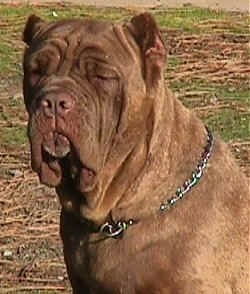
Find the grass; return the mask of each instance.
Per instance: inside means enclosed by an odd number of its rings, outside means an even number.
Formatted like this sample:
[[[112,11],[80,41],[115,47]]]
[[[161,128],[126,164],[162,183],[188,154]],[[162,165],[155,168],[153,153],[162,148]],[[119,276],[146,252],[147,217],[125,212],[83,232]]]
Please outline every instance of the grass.
[[[27,142],[26,127],[24,126],[21,126],[17,127],[8,127],[3,129],[0,134],[0,140],[3,144],[3,146],[10,147],[21,147],[21,146],[26,144]]]
[[[4,43],[3,42],[0,46],[0,72],[2,73],[9,72],[7,71],[11,70],[12,65],[11,65],[13,58],[14,53],[12,47]]]
[[[240,111],[239,112],[232,109],[223,109],[219,111],[211,114],[206,117],[205,121],[210,128],[215,131],[220,133],[221,137],[226,141],[232,142],[234,140],[241,140],[250,139],[250,126],[249,113],[245,113]]]
[[[45,7],[22,5],[24,6],[14,6],[0,5],[0,77],[8,76],[17,80],[21,80],[22,72],[22,67],[21,62],[24,45],[21,40],[22,32],[25,21],[30,14],[34,13],[49,21],[55,21],[62,18],[79,17],[83,17],[101,19],[105,19],[113,21],[127,21],[133,16],[133,11],[127,9],[107,8],[99,9],[84,6],[78,7],[49,6]],[[242,112],[237,112],[233,117],[228,114],[234,111],[231,107],[249,107],[250,103],[250,94],[249,87],[245,81],[238,81],[241,85],[231,85],[230,82],[221,84],[211,82],[196,76],[193,78],[176,80],[174,81],[169,80],[170,86],[178,93],[180,89],[183,94],[181,98],[184,104],[191,108],[200,106],[211,102],[212,98],[217,96],[220,103],[228,103],[230,109],[217,111],[213,114],[209,113],[207,118],[204,112],[201,116],[207,123],[211,123],[214,129],[226,140],[241,140],[245,138],[249,138],[249,130],[245,119],[240,118]],[[219,10],[204,9],[193,7],[187,7],[178,9],[156,10],[152,11],[165,35],[167,46],[171,48],[172,44],[168,42],[168,37],[173,30],[178,32],[177,34],[189,37],[197,37],[199,42],[199,36],[227,34],[234,37],[244,37],[248,38],[249,34],[248,26],[249,24],[249,17],[244,14],[239,14],[231,13]],[[25,144],[24,133],[22,127],[0,130],[0,137],[4,142],[5,146],[12,145]],[[169,73],[174,73],[179,67],[180,71],[189,60],[182,56],[184,49],[188,46],[183,46],[182,55],[177,52],[169,55],[168,59],[167,78]],[[0,116],[1,121],[12,121],[18,114],[19,108],[10,104],[18,101],[8,102],[6,106],[8,113]],[[194,99],[185,96],[186,91],[206,92],[205,97],[201,96]],[[230,58],[236,62],[241,58],[240,53],[236,50],[232,50]],[[211,54],[218,56],[221,49],[217,45],[210,47]],[[204,45],[197,43],[195,51],[203,49]],[[232,124],[237,131],[230,132]],[[230,116],[233,122],[228,123]],[[208,58],[204,57],[199,60],[205,60]]]
[[[208,9],[204,9],[192,7],[185,7],[185,8],[165,10],[159,13],[156,13],[157,22],[161,25],[159,26],[175,29],[181,30],[185,32],[195,32],[203,30],[199,26],[202,22],[207,21],[212,21],[217,20],[215,21],[229,20],[230,16],[229,14],[223,11],[219,11]]]
[[[223,83],[206,80],[208,76],[200,77],[199,70],[197,75],[192,76],[188,73],[187,77],[173,80],[168,78],[169,73],[175,75],[176,71],[181,72],[189,64],[189,60],[194,58],[194,53],[203,52],[201,56],[196,56],[191,62],[195,67],[198,61],[202,61],[201,69],[211,65],[205,63],[209,60],[216,61],[221,58],[221,50],[232,50],[226,58],[232,63],[241,62],[242,56],[246,59],[250,55],[249,48],[242,49],[249,39],[249,16],[241,13],[231,13],[220,10],[203,9],[190,6],[176,9],[157,9],[152,11],[164,34],[168,48],[177,48],[177,41],[181,43],[179,51],[169,54],[166,76],[172,89],[177,92],[181,91],[181,99],[186,106],[194,108],[211,103],[215,97],[219,105],[227,103],[229,109],[217,110],[213,113],[202,113],[201,117],[209,124],[226,140],[240,140],[249,139],[249,128],[247,124],[247,114],[242,115],[241,111],[234,111],[234,109],[243,108],[249,109],[250,103],[250,93],[248,80],[239,78],[232,81],[227,78],[227,73],[223,74],[224,78]],[[65,18],[83,17],[115,21],[128,21],[135,12],[129,9],[107,8],[103,9],[83,6],[79,7],[59,6],[11,6],[0,4],[0,78],[6,77],[17,81],[15,87],[20,87],[20,82],[22,75],[22,66],[21,62],[24,45],[21,40],[23,28],[28,15],[34,13],[49,21],[54,21]],[[0,137],[5,147],[27,143],[23,127],[15,127],[0,130]],[[0,115],[0,122],[10,122],[20,115],[20,101],[11,101],[3,101],[6,113]],[[206,94],[194,97],[185,94],[191,91]],[[214,45],[212,35],[219,36],[227,36],[220,39]],[[189,55],[183,57],[186,48],[191,51]],[[196,43],[189,42],[190,38],[196,40]],[[225,43],[229,48],[220,48]],[[242,38],[243,43],[236,47]],[[191,69],[190,74],[195,73]],[[19,103],[16,106],[12,104]],[[234,131],[231,131],[232,125]]]
[[[6,74],[11,75],[17,74],[21,75],[21,65],[22,53],[24,45],[22,42],[22,32],[25,22],[29,15],[36,14],[48,21],[54,21],[65,18],[75,18],[80,17],[84,18],[106,19],[114,21],[124,20],[130,13],[126,10],[111,8],[96,9],[89,7],[55,7],[57,8],[49,7],[29,6],[25,5],[19,6],[11,6],[0,4],[0,16],[1,14],[0,23],[0,78]]]
[[[22,57],[24,45],[21,39],[24,25],[28,15],[34,13],[47,20],[57,20],[70,17],[82,17],[111,20],[115,22],[128,21],[135,12],[130,9],[105,8],[61,6],[9,6],[0,4],[0,165],[0,191],[4,195],[0,202],[0,209],[4,216],[11,222],[4,226],[0,233],[0,239],[5,240],[15,232],[16,240],[10,238],[10,242],[0,243],[0,255],[4,248],[12,248],[15,255],[13,262],[8,259],[1,269],[0,288],[23,287],[23,289],[12,293],[53,294],[63,292],[55,290],[41,290],[35,289],[37,285],[46,288],[46,284],[65,287],[64,293],[69,293],[67,281],[58,281],[58,276],[65,276],[65,270],[61,253],[56,253],[59,247],[58,228],[58,217],[57,203],[51,191],[39,185],[36,178],[29,168],[28,141],[26,135],[26,129],[27,115],[23,104],[22,93]],[[151,11],[160,25],[169,52],[166,73],[166,79],[170,87],[187,107],[193,109],[210,128],[224,139],[231,143],[243,169],[250,176],[250,119],[250,104],[249,65],[250,47],[247,45],[250,39],[249,28],[249,15],[240,13],[232,13],[192,7],[187,7],[176,9],[155,9]],[[27,256],[31,259],[36,258],[35,265],[27,271],[27,280],[20,281],[16,278],[23,267],[27,265]],[[41,230],[29,231],[30,227],[26,220]],[[47,230],[47,226],[53,226],[49,234]],[[45,210],[48,212],[48,216],[40,212]],[[4,175],[7,181],[2,185]],[[22,198],[21,208],[18,196]],[[45,246],[41,240],[49,243]],[[13,174],[20,174],[17,178]]]
[[[226,100],[238,102],[242,104],[242,105],[245,104],[247,108],[250,107],[250,94],[249,89],[243,87],[240,89],[232,88],[228,88],[222,87],[218,89],[218,94]]]
[[[204,82],[202,84],[193,82],[191,85],[182,83],[181,91],[178,84],[178,87],[173,87],[177,93],[180,91],[182,92],[180,99],[189,108],[197,110],[198,114],[211,129],[222,137],[226,142],[250,140],[250,93],[248,89],[244,89],[226,88],[225,86],[209,85]],[[192,95],[188,96],[191,91]]]
[[[46,20],[55,21],[59,19],[68,18],[84,17],[88,18],[103,19],[114,21],[120,21],[129,20],[134,11],[116,8],[102,8],[104,9],[83,6],[79,7],[49,7],[29,6],[25,5],[16,7],[0,4],[1,25],[0,26],[0,40],[1,44],[0,49],[0,58],[1,62],[0,67],[0,74],[15,68],[13,63],[12,65],[10,61],[16,58],[15,50],[13,46],[6,44],[6,42],[9,38],[11,36],[15,37],[17,41],[21,39],[21,34],[26,17],[31,14],[35,13]],[[210,33],[216,31],[216,27],[222,31],[242,33],[249,35],[249,17],[243,14],[236,15],[218,10],[204,9],[192,7],[188,7],[184,8],[152,11],[161,28],[176,29],[186,33],[203,32]],[[208,24],[212,22],[213,26]]]
[[[182,64],[182,60],[179,58],[175,56],[169,56],[167,60],[167,66],[168,70],[173,70],[178,66]]]

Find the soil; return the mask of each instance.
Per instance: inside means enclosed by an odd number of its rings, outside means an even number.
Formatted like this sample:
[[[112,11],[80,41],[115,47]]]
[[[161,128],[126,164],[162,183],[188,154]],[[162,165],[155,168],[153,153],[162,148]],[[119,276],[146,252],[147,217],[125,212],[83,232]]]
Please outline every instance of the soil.
[[[0,141],[0,293],[24,293],[41,294],[70,293],[69,284],[63,259],[62,247],[59,235],[59,219],[60,209],[54,190],[40,185],[36,175],[30,169],[30,155],[28,144],[6,148]],[[185,84],[196,79],[197,75],[215,86],[228,85],[233,89],[239,89],[245,87],[249,84],[249,37],[244,34],[225,34],[225,28],[228,23],[211,21],[200,24],[213,30],[213,34],[206,32],[202,34],[197,33],[183,34],[179,31],[171,30],[162,31],[169,47],[169,55],[188,62],[174,65],[174,69],[169,68],[167,75],[169,81],[179,81]],[[2,110],[6,110],[10,117],[15,117],[15,121],[1,120],[0,128],[10,128],[17,125],[26,125],[27,116],[23,106],[20,75],[17,79],[0,78],[0,116]],[[187,98],[192,102],[192,107],[200,117],[205,117],[223,108],[227,108],[249,117],[249,110],[245,104],[237,103],[237,101],[225,100],[221,97],[211,97],[208,89],[203,90],[197,89],[180,89],[177,93],[180,99]],[[230,142],[231,148],[244,172],[250,177],[250,137],[245,140]],[[132,3],[149,3],[157,5],[167,1],[138,1]],[[11,38],[7,35],[8,42],[12,42],[16,47],[21,46],[15,38]],[[89,1],[71,0],[79,3],[83,2],[92,4],[103,3],[105,1]],[[15,19],[16,23],[24,23],[25,18]],[[113,1],[109,2],[116,6],[123,1]],[[223,1],[228,3],[228,9],[232,1]],[[242,0],[234,4],[239,6]],[[15,109],[15,103],[21,103]],[[35,1],[40,4],[45,1]],[[15,1],[4,1],[10,3]],[[8,27],[4,22],[2,25]]]
[[[35,4],[58,3],[62,4],[65,3],[70,3],[78,5],[84,4],[85,5],[89,5],[105,7],[105,6],[114,7],[135,7],[140,8],[157,7],[161,6],[166,7],[179,7],[183,6],[190,5],[201,7],[206,7],[214,9],[222,9],[230,11],[249,11],[249,7],[250,3],[249,0],[240,0],[236,1],[228,0],[135,0],[131,1],[119,0],[72,0],[66,1],[60,0],[0,0],[0,3],[20,3]]]

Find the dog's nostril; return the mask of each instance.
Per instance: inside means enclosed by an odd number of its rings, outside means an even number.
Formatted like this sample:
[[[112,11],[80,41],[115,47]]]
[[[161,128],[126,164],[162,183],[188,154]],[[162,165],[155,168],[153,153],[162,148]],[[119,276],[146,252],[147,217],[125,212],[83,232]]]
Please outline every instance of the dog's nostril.
[[[59,108],[66,110],[70,109],[71,108],[73,103],[72,102],[71,100],[62,100],[60,101],[59,102]]]
[[[64,115],[69,110],[73,107],[73,100],[71,96],[66,94],[49,94],[42,98],[40,105],[43,110],[45,114],[45,115],[50,116],[50,117],[58,114],[59,115]]]
[[[50,100],[44,99],[41,101],[41,105],[43,108],[47,108],[51,109],[52,108],[52,104]]]
[[[44,97],[40,102],[40,108],[47,117],[52,118],[55,114],[55,103],[48,97]]]
[[[58,114],[63,114],[70,110],[73,106],[73,100],[71,96],[66,94],[62,94],[58,96],[56,100],[56,110]]]

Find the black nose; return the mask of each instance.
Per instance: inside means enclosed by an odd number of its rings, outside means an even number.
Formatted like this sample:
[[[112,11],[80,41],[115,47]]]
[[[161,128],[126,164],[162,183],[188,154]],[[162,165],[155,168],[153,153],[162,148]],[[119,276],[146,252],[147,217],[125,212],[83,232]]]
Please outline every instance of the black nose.
[[[73,108],[74,102],[71,96],[67,94],[63,93],[64,94],[48,94],[41,99],[40,106],[42,110],[46,116],[50,117],[58,115],[63,116],[65,115]]]

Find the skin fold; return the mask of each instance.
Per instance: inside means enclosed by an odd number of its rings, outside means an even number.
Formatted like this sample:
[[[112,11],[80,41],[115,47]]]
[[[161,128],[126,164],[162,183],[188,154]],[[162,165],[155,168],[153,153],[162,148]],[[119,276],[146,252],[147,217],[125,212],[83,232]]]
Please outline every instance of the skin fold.
[[[215,136],[211,157],[201,180],[187,195],[168,211],[160,212],[160,204],[175,195],[176,190],[189,178],[196,167],[207,143],[207,131],[201,120],[181,104],[168,88],[164,80],[164,70],[166,62],[166,50],[156,23],[149,13],[134,16],[129,23],[119,24],[81,19],[47,23],[35,15],[29,16],[22,36],[27,46],[24,55],[24,79],[23,83],[24,101],[29,115],[28,132],[31,149],[31,161],[33,170],[38,173],[41,182],[55,188],[62,207],[60,229],[68,274],[75,294],[245,294],[249,292],[249,254],[248,249],[249,227],[249,183],[237,165],[225,143]],[[97,230],[104,222],[134,219],[135,223],[127,228],[119,238],[108,238]]]

